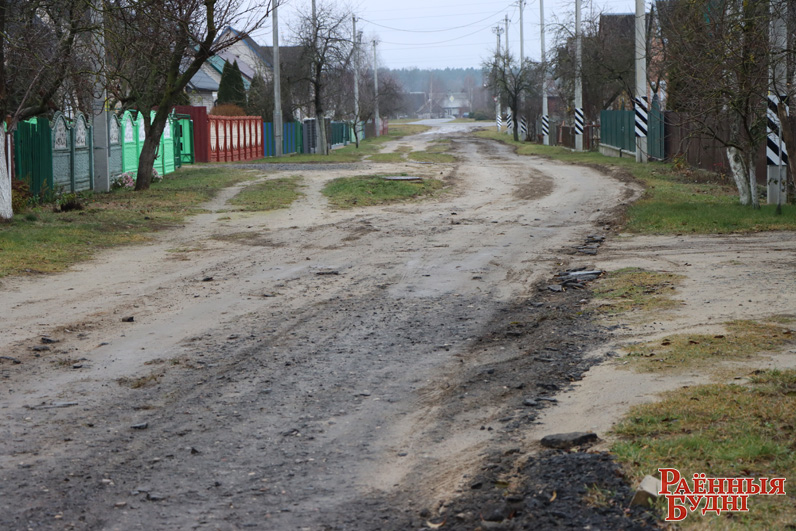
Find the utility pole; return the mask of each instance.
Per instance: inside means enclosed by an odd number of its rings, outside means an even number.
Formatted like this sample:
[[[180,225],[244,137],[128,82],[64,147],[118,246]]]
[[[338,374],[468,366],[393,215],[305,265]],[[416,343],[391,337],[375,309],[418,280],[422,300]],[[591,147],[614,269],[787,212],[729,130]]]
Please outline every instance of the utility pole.
[[[509,20],[508,15],[505,15],[505,46],[506,52],[508,55],[509,51]]]
[[[575,22],[576,50],[576,60],[575,95],[575,151],[583,151],[583,139],[582,128],[578,134],[580,121],[583,116],[582,85],[582,42],[581,19],[581,0],[576,0]]]
[[[524,6],[525,0],[518,0],[519,8],[519,20],[520,42],[520,65],[521,69],[524,59],[524,36],[523,25],[524,27],[523,18]]]
[[[787,199],[786,175],[788,164],[788,156],[787,147],[782,140],[782,128],[789,125],[780,121],[780,115],[787,115],[788,104],[786,99],[788,95],[786,53],[788,46],[788,36],[785,15],[788,9],[787,0],[772,0],[770,8],[771,14],[771,23],[770,27],[772,56],[770,69],[771,83],[768,97],[767,122],[767,204],[777,204],[777,214],[781,213],[781,206]],[[785,106],[785,113],[779,113],[780,106]]]
[[[648,143],[647,138],[648,109],[647,94],[646,49],[646,21],[644,0],[636,0],[635,7],[635,95],[636,121],[636,162],[647,162]]]
[[[273,54],[272,52],[273,66],[274,100],[273,121],[275,149],[274,153],[277,158],[283,156],[283,121],[281,105],[281,77],[279,47],[277,6],[278,2],[274,2],[272,12],[273,44]]]
[[[374,89],[375,93],[374,108],[374,125],[376,132],[375,131],[376,138],[380,136],[381,131],[379,111],[379,95],[378,84],[377,61],[377,41],[373,40],[373,56],[374,78]]]
[[[504,30],[498,25],[493,28],[493,31],[496,35],[496,56],[495,54],[496,67],[500,67],[500,58],[501,54],[500,49],[500,37]],[[501,108],[500,99],[500,95],[499,91],[496,86],[496,93],[495,97],[496,107],[496,117],[497,131],[500,132]]]
[[[540,30],[541,58],[543,67],[542,72],[542,121],[543,145],[550,145],[549,128],[548,103],[547,84],[547,69],[546,60],[545,37],[544,10],[544,0],[540,0]]]
[[[103,12],[95,2],[90,7],[92,23],[103,30],[92,33],[92,44],[95,52],[96,62],[95,69],[98,73],[97,80],[99,97],[93,100],[92,114],[94,179],[93,190],[107,193],[110,189],[110,158],[109,154],[110,146],[108,102],[105,73],[105,54]]]
[[[359,91],[359,39],[356,28],[356,16],[352,15],[353,29],[354,62],[354,130],[357,147],[359,147],[359,141],[360,137],[358,128],[360,112]]]

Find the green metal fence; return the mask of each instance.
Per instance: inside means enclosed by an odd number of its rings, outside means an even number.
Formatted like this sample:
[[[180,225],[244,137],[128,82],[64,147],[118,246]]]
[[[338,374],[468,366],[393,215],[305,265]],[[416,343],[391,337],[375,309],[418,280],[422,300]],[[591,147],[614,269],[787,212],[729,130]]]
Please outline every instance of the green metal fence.
[[[635,152],[635,115],[634,111],[617,110],[605,110],[600,112],[600,140],[601,144],[612,146],[626,151]]]
[[[51,128],[48,118],[41,117],[18,123],[14,135],[15,179],[27,182],[32,193],[39,194],[47,190],[54,191],[53,177]]]
[[[190,119],[177,119],[174,115],[170,115],[164,128],[154,165],[154,169],[162,176],[173,172],[184,162],[193,164],[193,132],[192,127],[185,127],[185,131],[180,131],[181,124],[191,124]],[[135,111],[124,111],[121,120],[121,136],[122,172],[128,172],[137,173],[139,159],[145,140],[145,126],[142,114]],[[182,154],[183,146],[187,147],[185,161]],[[150,116],[154,117],[154,110]]]

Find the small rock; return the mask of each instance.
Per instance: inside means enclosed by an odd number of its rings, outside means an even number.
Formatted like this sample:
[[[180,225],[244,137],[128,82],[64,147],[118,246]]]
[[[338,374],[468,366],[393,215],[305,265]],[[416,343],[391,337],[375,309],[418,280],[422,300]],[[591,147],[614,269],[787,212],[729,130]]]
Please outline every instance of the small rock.
[[[369,390],[365,390],[361,392],[360,391],[359,396],[367,397],[371,396],[371,392]]]
[[[142,422],[144,423],[135,424],[130,426],[131,429],[139,430],[143,430],[148,428],[148,423],[146,422]]]
[[[127,502],[125,502],[121,501],[123,502],[118,502],[114,504],[114,507],[117,508],[122,508],[126,506],[127,504]]]
[[[562,285],[548,285],[547,288],[549,291],[556,292],[563,292],[564,289]]]
[[[72,367],[74,369],[79,369],[83,368],[83,364],[73,364]]]
[[[529,398],[527,398],[523,400],[523,405],[527,407],[534,407],[538,406],[538,402],[536,400]]]
[[[6,360],[10,361],[14,364],[19,364],[23,363],[18,359],[13,357],[7,356],[0,356],[0,360]]]
[[[201,453],[199,450],[194,447],[192,447],[190,448],[190,452],[192,455],[196,455]]]
[[[49,344],[58,343],[59,341],[60,340],[53,339],[47,336],[42,336],[40,340],[42,344]]]
[[[482,520],[489,522],[502,522],[506,517],[506,512],[505,507],[499,506],[493,506],[488,508],[482,512]]]
[[[134,316],[126,316],[128,317],[124,317],[120,320],[123,322],[134,322]]]
[[[648,507],[655,501],[661,488],[661,480],[652,476],[648,475],[643,478],[638,489],[634,495],[630,503],[631,506],[638,505],[642,505]]]
[[[49,351],[52,349],[48,346],[36,346],[31,349],[35,352],[44,352]]]
[[[479,481],[480,482],[476,482],[470,485],[470,488],[474,490],[480,489],[483,485],[483,483]]]
[[[572,433],[555,434],[546,436],[541,439],[541,444],[546,447],[552,448],[565,449],[586,444],[588,443],[595,442],[599,440],[598,436],[594,433],[590,432],[570,432]]]
[[[214,280],[214,277],[210,276],[209,276],[202,278],[202,282],[209,282]]]

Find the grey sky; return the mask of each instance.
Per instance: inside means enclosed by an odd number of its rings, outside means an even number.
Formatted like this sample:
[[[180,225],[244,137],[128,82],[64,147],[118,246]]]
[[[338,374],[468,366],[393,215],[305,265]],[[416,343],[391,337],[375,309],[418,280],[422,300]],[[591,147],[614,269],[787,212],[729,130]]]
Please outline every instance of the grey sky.
[[[505,15],[509,15],[509,44],[515,54],[519,53],[519,12],[517,0],[388,0],[352,0],[349,4],[360,20],[358,24],[366,39],[377,38],[380,42],[378,50],[381,66],[392,68],[410,68],[479,67],[495,48],[496,37],[491,29],[499,24],[503,27]],[[533,59],[540,59],[540,17],[539,0],[526,0],[524,29],[525,55]],[[552,48],[554,25],[573,18],[575,0],[545,0],[546,40],[548,51]],[[591,10],[595,12],[630,13],[635,11],[634,0],[598,0],[592,3],[584,1],[582,9],[585,18]],[[309,10],[310,0],[288,0],[279,10],[280,28],[295,19],[297,9]],[[271,45],[270,26],[254,36],[262,45]],[[280,32],[282,43],[289,37],[285,26]],[[500,46],[505,46],[505,34]],[[319,4],[327,0],[316,0]]]

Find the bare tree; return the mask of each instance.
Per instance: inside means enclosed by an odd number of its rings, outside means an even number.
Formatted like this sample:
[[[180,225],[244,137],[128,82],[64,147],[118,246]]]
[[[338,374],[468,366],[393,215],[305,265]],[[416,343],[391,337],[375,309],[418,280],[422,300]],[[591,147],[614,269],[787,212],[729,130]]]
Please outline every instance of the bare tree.
[[[634,49],[634,31],[635,17],[631,14],[599,14],[586,18],[583,24],[582,44],[582,63],[581,74],[583,93],[583,108],[588,116],[597,116],[601,110],[609,109],[622,95],[631,98],[635,88]],[[574,107],[574,83],[576,74],[575,59],[575,41],[572,29],[574,23],[558,25],[556,33],[557,44],[553,66],[553,75],[558,81],[558,86],[562,99],[567,102],[569,107]]]
[[[521,98],[524,93],[538,88],[541,84],[541,65],[526,59],[520,63],[508,51],[500,54],[496,54],[492,61],[484,63],[483,68],[489,75],[487,85],[497,92],[507,105],[515,118],[513,125],[513,137],[515,141],[519,141],[519,123]]]
[[[145,142],[139,158],[136,190],[148,189],[151,182],[154,162],[168,115],[174,105],[180,103],[184,97],[184,88],[209,58],[247,36],[250,32],[261,24],[270,12],[272,0],[259,7],[249,7],[255,4],[238,0],[104,0],[109,92],[126,108],[136,109],[142,113],[145,129]],[[236,27],[238,31],[226,33],[224,39],[218,39],[221,28]],[[151,110],[155,110],[154,118],[149,116]]]
[[[683,113],[694,134],[714,139],[725,146],[741,204],[759,207],[755,169],[756,154],[766,138],[766,99],[769,88],[769,0],[752,0],[718,3],[707,0],[677,1],[661,4],[661,24],[665,56],[664,63],[669,79],[669,108]]]
[[[352,58],[353,40],[349,30],[350,13],[343,11],[330,3],[320,5],[314,13],[302,13],[298,26],[294,31],[294,40],[303,52],[301,60],[306,67],[307,81],[312,92],[313,113],[318,126],[319,138],[316,152],[320,154],[328,154],[328,147],[325,124],[327,96],[327,91],[330,86],[330,80],[345,73]]]
[[[13,215],[11,191],[11,176],[5,163],[6,135],[13,132],[18,122],[57,109],[63,98],[59,96],[65,84],[71,80],[73,87],[83,87],[79,79],[80,74],[85,73],[85,53],[81,53],[81,48],[87,43],[79,37],[91,31],[89,12],[90,4],[89,0],[0,0],[0,115],[5,118],[8,131],[0,127],[0,219],[11,219]]]

